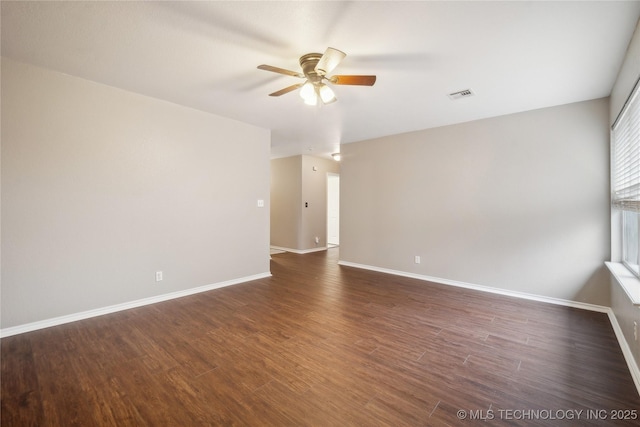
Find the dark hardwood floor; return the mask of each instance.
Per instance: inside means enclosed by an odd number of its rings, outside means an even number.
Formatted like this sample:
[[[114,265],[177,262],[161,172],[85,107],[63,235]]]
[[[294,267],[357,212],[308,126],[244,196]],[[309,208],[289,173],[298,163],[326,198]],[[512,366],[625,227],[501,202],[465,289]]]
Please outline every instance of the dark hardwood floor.
[[[287,426],[554,425],[639,425],[640,399],[606,314],[602,314],[440,285],[337,265],[338,249],[302,255],[288,253],[273,255],[272,277],[153,305],[1,339],[1,426],[198,426],[202,425]]]

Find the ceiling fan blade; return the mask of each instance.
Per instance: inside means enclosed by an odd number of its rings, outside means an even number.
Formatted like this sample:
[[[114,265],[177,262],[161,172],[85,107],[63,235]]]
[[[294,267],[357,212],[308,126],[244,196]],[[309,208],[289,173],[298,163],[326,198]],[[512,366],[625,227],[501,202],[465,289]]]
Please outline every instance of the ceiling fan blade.
[[[376,75],[334,75],[328,80],[331,82],[338,85],[354,85],[373,86],[376,81]]]
[[[297,77],[304,78],[304,75],[301,73],[272,66],[263,64],[257,67],[257,68],[262,70],[269,71],[286,75]]]
[[[325,52],[318,62],[315,68],[316,72],[321,75],[325,75],[331,72],[342,60],[346,55],[345,53],[339,50],[329,47]]]
[[[301,87],[304,83],[300,83],[285,88],[275,92],[274,92],[268,95],[270,96],[274,96],[274,97],[283,95],[296,89]]]

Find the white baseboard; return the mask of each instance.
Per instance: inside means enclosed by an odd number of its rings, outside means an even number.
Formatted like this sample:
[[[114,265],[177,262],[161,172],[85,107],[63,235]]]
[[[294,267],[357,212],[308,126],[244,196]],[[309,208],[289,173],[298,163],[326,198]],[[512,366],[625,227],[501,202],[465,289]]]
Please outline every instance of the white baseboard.
[[[289,248],[285,247],[275,246],[270,246],[270,248],[278,250],[281,250],[298,254],[304,254],[321,251],[327,250],[327,247],[325,246],[320,247],[316,248],[302,250]]]
[[[406,272],[367,265],[344,261],[338,261],[339,265],[363,269],[421,280],[447,285],[519,298],[541,302],[565,306],[604,313],[608,315],[611,324],[638,392],[640,395],[640,370],[622,331],[613,310],[609,307],[537,295],[495,288],[463,282]]]
[[[610,322],[614,330],[615,334],[620,346],[639,394],[640,394],[640,370],[622,330],[612,309],[610,307],[608,313]]]
[[[0,329],[0,338],[6,337],[68,323],[134,308],[178,298],[250,281],[264,278],[271,277],[271,272],[267,272],[254,275],[184,290],[114,305],[72,314],[30,323],[2,329]]]

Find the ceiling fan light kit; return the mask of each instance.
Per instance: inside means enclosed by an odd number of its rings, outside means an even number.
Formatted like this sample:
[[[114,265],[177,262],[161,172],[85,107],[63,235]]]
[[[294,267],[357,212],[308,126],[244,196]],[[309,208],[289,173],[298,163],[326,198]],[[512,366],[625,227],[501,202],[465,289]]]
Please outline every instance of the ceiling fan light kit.
[[[318,84],[314,84],[310,82],[306,82],[302,87],[300,91],[300,97],[304,100],[305,104],[314,106],[318,104],[318,99],[320,99],[323,104],[329,104],[337,101],[335,94],[331,88],[325,84],[322,83]]]
[[[264,64],[257,67],[259,69],[300,78],[306,79],[305,83],[295,84],[270,94],[270,96],[277,97],[300,88],[300,95],[306,105],[318,105],[318,99],[324,104],[330,104],[337,100],[335,93],[327,83],[342,85],[350,85],[373,86],[376,80],[376,75],[339,75],[328,77],[327,76],[342,60],[347,54],[334,48],[327,48],[324,54],[314,53],[310,53],[300,57],[299,62],[303,72],[301,73]]]
[[[328,104],[337,101],[337,99],[333,90],[328,86],[324,84],[319,87],[319,94],[321,99],[324,104]]]

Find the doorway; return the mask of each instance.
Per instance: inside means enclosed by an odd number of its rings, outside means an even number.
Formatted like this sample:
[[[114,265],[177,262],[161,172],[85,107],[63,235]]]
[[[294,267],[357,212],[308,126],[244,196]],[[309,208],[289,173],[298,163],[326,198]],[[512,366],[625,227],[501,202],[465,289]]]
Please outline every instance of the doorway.
[[[327,247],[339,246],[339,233],[340,191],[340,175],[333,173],[327,173]]]

